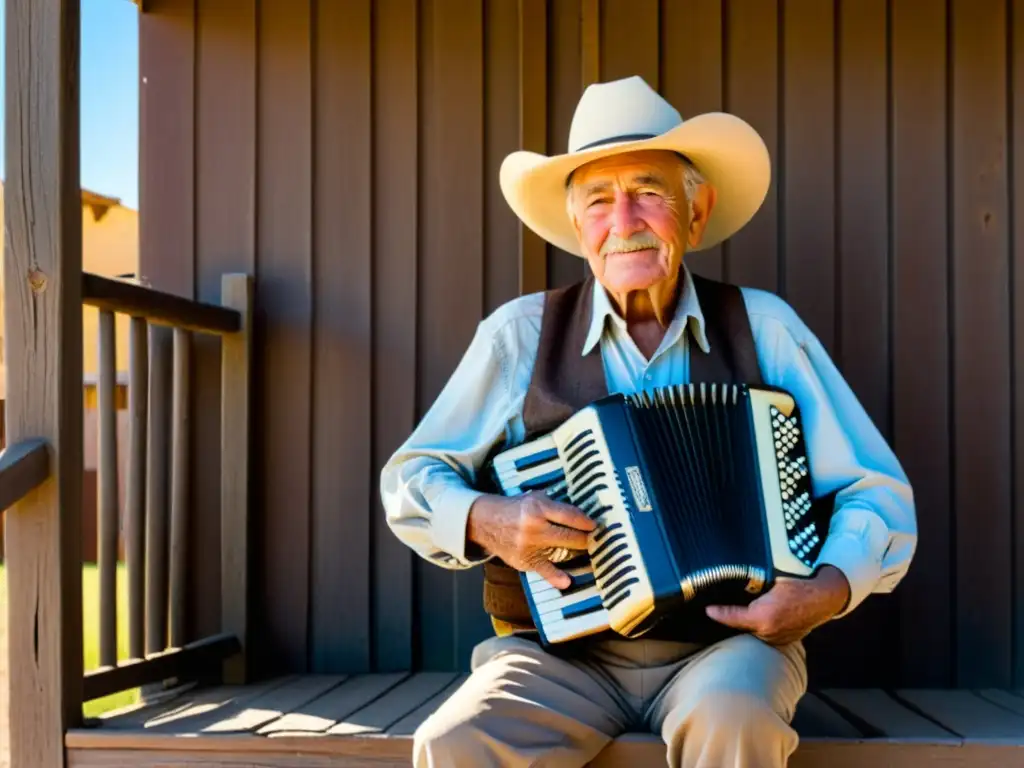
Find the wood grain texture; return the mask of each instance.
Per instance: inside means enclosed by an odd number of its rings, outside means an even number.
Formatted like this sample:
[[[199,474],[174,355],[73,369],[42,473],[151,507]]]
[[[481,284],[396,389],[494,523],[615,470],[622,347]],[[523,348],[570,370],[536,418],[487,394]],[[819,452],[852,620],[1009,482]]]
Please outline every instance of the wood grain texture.
[[[195,167],[196,83],[196,2],[192,0],[146,0],[146,12],[138,15],[139,55],[139,135],[145,139],[139,142],[139,269],[142,282],[179,296],[192,298],[194,290],[196,171]]]
[[[779,200],[784,164],[779,154],[782,140],[779,134],[780,91],[779,13],[777,0],[741,0],[729,3],[725,19],[726,49],[724,53],[725,83],[724,109],[749,122],[764,140],[773,164],[773,179],[762,207],[746,226],[730,239],[724,277],[731,283],[774,291],[780,290],[778,227]]]
[[[538,242],[539,237],[520,243],[520,222],[506,202],[499,185],[501,164],[507,155],[522,148],[523,126],[539,124],[541,132],[537,146],[546,147],[547,113],[547,20],[548,2],[529,0],[524,2],[492,3],[485,5],[484,26],[483,98],[485,135],[483,180],[484,194],[484,312],[488,313],[522,293],[521,258],[523,246]],[[522,51],[524,10],[535,11],[539,5],[541,17],[538,22],[535,12],[527,15],[526,22],[535,26],[531,34],[540,34],[541,38],[529,37],[532,53],[529,61]],[[542,290],[547,285],[547,247],[541,240],[542,256],[531,255],[545,268],[536,283]]]
[[[957,0],[952,4],[952,118],[950,139],[952,152],[952,267],[951,276],[953,367],[953,433],[955,442],[954,485],[957,626],[956,665],[957,685],[1003,687],[1011,683],[1011,590],[1013,585],[1010,492],[1010,413],[1008,226],[1006,116],[1006,48],[1005,3],[995,0],[964,2]]]
[[[982,738],[1024,739],[1024,716],[1016,714],[968,690],[900,689],[894,692],[900,700],[912,706],[947,729],[965,738],[971,739]]]
[[[50,453],[48,443],[41,438],[30,438],[8,446],[0,454],[0,510],[8,509],[46,481],[50,475]]]
[[[38,2],[7,0],[5,15],[5,156],[9,159],[4,198],[5,242],[3,253],[4,292],[3,307],[6,375],[5,432],[8,446],[34,438],[48,442],[51,470],[47,480],[4,511],[6,580],[9,758],[13,766],[55,767],[64,765],[63,734],[81,723],[83,662],[81,561],[83,437],[82,395],[81,204],[79,185],[79,69],[80,9],[77,0]]]
[[[313,308],[312,209],[312,106],[311,5],[290,0],[269,0],[258,4],[257,180],[257,278],[261,289],[256,318],[261,354],[257,372],[262,391],[256,412],[263,428],[261,465],[262,557],[265,573],[260,598],[265,608],[266,649],[271,670],[308,670],[310,533],[311,401],[311,341]]]
[[[826,689],[818,692],[819,696],[846,719],[856,723],[868,736],[879,737],[906,738],[937,740],[959,739],[955,734],[903,705],[883,690],[866,688],[862,689]]]
[[[243,683],[250,673],[247,655],[251,650],[252,632],[249,607],[251,600],[250,575],[252,567],[251,549],[252,529],[252,442],[251,435],[252,407],[254,286],[250,275],[224,275],[222,286],[222,304],[238,312],[243,321],[239,333],[222,338],[222,363],[221,454],[223,458],[221,482],[221,630],[234,636],[242,646],[242,652],[228,659],[224,668],[224,680],[229,683]]]
[[[919,543],[912,566],[900,588],[901,677],[921,685],[939,686],[952,684],[953,585],[950,439],[949,335],[946,190],[949,179],[946,158],[946,19],[943,9],[926,0],[894,0],[891,10],[892,92],[892,290],[893,444],[914,489],[916,508],[927,513],[918,515]]]
[[[190,466],[190,445],[191,425],[189,408],[191,388],[191,333],[182,329],[175,329],[173,343],[172,399],[171,420],[170,518],[169,564],[168,568],[169,640],[170,647],[180,647],[186,643],[187,573],[189,542]]]
[[[480,3],[429,1],[422,5],[421,109],[421,247],[418,278],[418,418],[428,410],[461,359],[483,314],[482,233],[483,116],[481,107],[483,23]],[[482,569],[457,574],[417,558],[417,607],[419,612],[420,664],[423,670],[451,670],[468,663],[469,645],[486,631],[481,598]],[[459,173],[452,173],[447,158],[459,156]]]
[[[519,65],[519,149],[540,153],[546,153],[547,100],[547,19],[548,5],[546,0],[519,0],[518,37]],[[519,291],[521,295],[545,290],[547,281],[547,243],[523,224],[519,223]],[[488,32],[494,28],[494,20],[488,19]],[[509,37],[506,30],[501,37]],[[488,90],[494,96],[499,95]]]
[[[351,191],[372,189],[371,61],[371,4],[366,0],[317,4],[313,24],[315,39],[315,143],[313,249],[314,291],[312,409],[317,416],[312,425],[312,481],[310,593],[310,666],[312,672],[369,671],[371,663],[371,517],[353,512],[369,509],[376,483],[371,482],[372,410],[352,404],[370,402],[372,382],[372,196]]]
[[[373,478],[379,478],[382,466],[414,429],[416,414],[417,370],[419,185],[408,183],[410,169],[418,167],[418,78],[418,6],[415,0],[382,0],[374,5],[373,46],[374,99],[373,128],[373,210],[387,212],[373,217],[373,441]],[[414,554],[389,530],[379,492],[373,498],[373,669],[384,672],[411,669],[414,656]]]
[[[171,425],[170,420],[172,405],[171,379],[173,359],[173,329],[149,325],[149,402],[147,431],[146,486],[146,598],[145,602],[146,634],[145,644],[147,655],[167,648],[169,526]]]
[[[1010,60],[1008,91],[1010,166],[1008,170],[1011,196],[1009,213],[1013,309],[1012,313],[1013,397],[1013,510],[1014,526],[1013,559],[1016,577],[1024,566],[1024,489],[1024,312],[1019,300],[1024,294],[1024,230],[1020,227],[1024,219],[1024,87],[1024,56],[1020,55],[1024,48],[1024,0],[1013,0],[1008,5]],[[1012,651],[1014,688],[1024,687],[1024,591],[1018,588],[1013,591],[1014,647]]]
[[[559,0],[549,5],[548,25],[549,45],[548,51],[547,146],[550,153],[562,153],[567,151],[569,130],[576,105],[586,85],[597,80],[599,67],[599,0]],[[584,260],[548,244],[548,288],[564,286],[582,279],[585,268]]]
[[[286,714],[259,729],[260,734],[277,737],[298,734],[321,734],[398,685],[407,677],[407,673],[386,673],[354,676],[300,708]]]
[[[411,676],[343,721],[336,724],[327,731],[328,735],[349,736],[360,734],[383,733],[411,712],[446,688],[456,677],[456,673],[442,672],[423,672]]]
[[[116,389],[116,341],[114,312],[101,309],[98,314],[99,413],[98,426],[98,508],[97,531],[97,566],[99,582],[99,665],[111,666],[117,663],[117,568],[120,521],[119,506]]]
[[[661,4],[660,33],[660,92],[681,114],[684,120],[706,112],[721,111],[723,107],[723,42],[724,3],[720,0],[675,0]],[[720,281],[724,273],[724,259],[729,247],[728,242],[707,250],[689,253],[684,257],[687,265],[694,273]]]
[[[145,577],[146,573],[145,554],[145,523],[148,412],[149,408],[148,325],[143,317],[131,317],[129,328],[129,383],[128,387],[129,443],[125,518],[126,562],[128,589],[128,658],[139,659],[145,656]]]
[[[220,305],[223,275],[233,273],[256,275],[256,175],[257,21],[255,0],[205,0],[197,4],[195,166],[195,239],[194,296],[208,303]],[[188,551],[188,601],[190,605],[186,633],[189,638],[201,637],[220,630],[222,619],[221,590],[208,587],[219,582],[222,573],[221,554],[221,423],[210,415],[222,413],[222,345],[217,340],[195,335],[191,355],[190,484],[192,498],[188,523],[191,539],[198,544]],[[257,377],[252,394],[253,434],[259,435],[262,428],[255,405],[260,397]],[[251,575],[256,583],[262,578],[266,568],[256,568]]]

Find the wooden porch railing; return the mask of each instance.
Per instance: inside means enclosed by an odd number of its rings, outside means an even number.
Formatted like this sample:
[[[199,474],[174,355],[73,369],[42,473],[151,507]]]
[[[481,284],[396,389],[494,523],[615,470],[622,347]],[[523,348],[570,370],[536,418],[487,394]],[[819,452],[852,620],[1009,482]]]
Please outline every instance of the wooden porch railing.
[[[207,675],[226,659],[224,678],[240,683],[245,677],[244,653],[248,634],[247,593],[249,422],[252,289],[249,276],[228,274],[223,278],[221,305],[202,304],[131,283],[83,274],[82,302],[98,309],[99,410],[98,509],[99,633],[100,667],[84,674],[83,701],[167,679],[185,680]],[[221,401],[222,633],[186,644],[186,565],[188,556],[190,351],[192,333],[217,334],[221,339],[222,360]],[[121,501],[118,496],[115,315],[119,312],[130,316],[128,405],[130,429],[123,525],[128,586],[128,660],[117,661],[116,577]]]

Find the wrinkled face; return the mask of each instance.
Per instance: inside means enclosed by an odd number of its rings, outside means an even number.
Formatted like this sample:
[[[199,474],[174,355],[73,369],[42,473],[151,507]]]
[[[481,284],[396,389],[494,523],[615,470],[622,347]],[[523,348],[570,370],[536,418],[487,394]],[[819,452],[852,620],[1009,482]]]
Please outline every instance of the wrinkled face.
[[[608,290],[616,294],[650,289],[662,281],[675,279],[687,247],[699,244],[715,195],[706,183],[695,188],[691,200],[687,198],[683,159],[674,153],[657,150],[645,150],[601,159],[582,166],[573,175],[568,201],[568,208],[584,253],[596,278]]]

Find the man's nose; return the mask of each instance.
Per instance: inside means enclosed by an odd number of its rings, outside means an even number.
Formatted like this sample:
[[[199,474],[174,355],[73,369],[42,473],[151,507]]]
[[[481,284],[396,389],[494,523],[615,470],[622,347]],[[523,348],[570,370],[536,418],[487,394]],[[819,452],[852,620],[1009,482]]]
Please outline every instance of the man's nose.
[[[643,224],[638,217],[632,196],[621,192],[617,192],[613,201],[612,210],[612,231],[617,237],[627,238],[642,228]]]

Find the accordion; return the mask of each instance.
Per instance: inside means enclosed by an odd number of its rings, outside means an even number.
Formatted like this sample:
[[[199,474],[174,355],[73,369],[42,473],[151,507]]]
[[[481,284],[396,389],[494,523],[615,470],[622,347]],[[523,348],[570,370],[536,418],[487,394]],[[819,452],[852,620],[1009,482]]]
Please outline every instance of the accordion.
[[[641,636],[667,617],[712,603],[745,604],[771,587],[778,576],[809,577],[829,529],[833,498],[814,499],[798,408],[792,396],[782,390],[741,385],[691,384],[603,398],[578,411],[550,433],[496,454],[489,466],[490,480],[502,495],[513,496],[536,490],[579,508],[598,524],[589,536],[588,549],[559,564],[573,579],[567,590],[556,589],[534,571],[519,575],[535,625],[544,644],[563,642],[610,630],[629,639]]]

